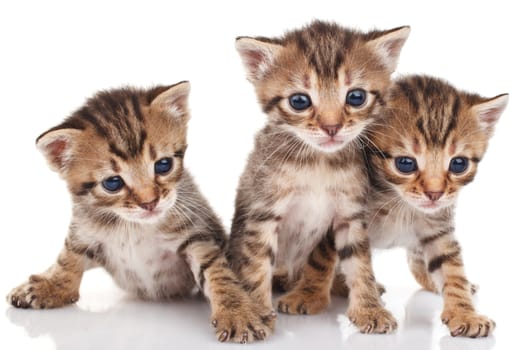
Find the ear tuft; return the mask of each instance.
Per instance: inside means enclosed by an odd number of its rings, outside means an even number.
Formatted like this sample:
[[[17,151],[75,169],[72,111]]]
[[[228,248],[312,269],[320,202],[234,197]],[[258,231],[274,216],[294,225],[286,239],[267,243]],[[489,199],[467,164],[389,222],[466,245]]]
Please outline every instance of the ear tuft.
[[[366,44],[379,56],[380,59],[391,72],[395,71],[397,66],[400,53],[402,48],[410,33],[410,26],[404,26],[402,27],[396,28],[386,32],[377,38],[370,41]]]
[[[242,60],[244,66],[247,72],[248,81],[254,82],[263,78],[266,73],[273,65],[275,59],[283,47],[277,44],[265,42],[248,37],[240,37],[236,39],[235,46]]]
[[[509,99],[509,94],[502,94],[477,104],[472,107],[472,110],[475,114],[479,120],[479,124],[484,131],[491,137],[493,133],[495,126],[501,115],[507,106]]]
[[[172,86],[157,96],[151,103],[151,108],[166,111],[169,115],[176,116],[183,116],[187,115],[188,107],[188,99],[190,92],[190,85],[189,81],[182,81]]]
[[[51,169],[62,174],[68,167],[73,153],[74,144],[81,131],[76,129],[51,129],[51,130],[41,135],[36,142],[37,148],[43,153],[49,164]]]

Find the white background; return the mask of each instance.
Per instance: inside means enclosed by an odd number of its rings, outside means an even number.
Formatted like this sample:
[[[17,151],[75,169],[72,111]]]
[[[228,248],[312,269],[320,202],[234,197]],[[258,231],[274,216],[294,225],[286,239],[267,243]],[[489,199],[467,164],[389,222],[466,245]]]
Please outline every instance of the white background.
[[[314,18],[330,20],[365,30],[410,25],[413,29],[401,55],[399,73],[421,72],[444,77],[457,86],[489,96],[510,92],[510,101],[474,183],[463,191],[458,208],[457,234],[462,244],[469,279],[481,287],[476,300],[479,310],[497,320],[498,328],[494,337],[480,340],[452,339],[438,319],[441,307],[440,297],[419,290],[409,273],[402,251],[382,252],[375,257],[376,277],[389,288],[384,300],[401,324],[397,334],[386,336],[361,335],[342,317],[347,302],[336,299],[329,311],[319,316],[280,316],[274,337],[255,347],[275,349],[291,347],[363,349],[507,349],[519,346],[521,301],[520,264],[520,182],[521,96],[520,11],[512,1],[471,2],[371,1],[244,1],[230,6],[221,1],[118,2],[112,1],[59,2],[49,1],[5,1],[0,4],[0,133],[1,173],[0,296],[32,274],[43,270],[54,261],[64,239],[70,215],[70,202],[64,183],[49,169],[33,145],[37,135],[58,123],[97,90],[129,84],[146,87],[155,84],[169,84],[188,79],[192,84],[191,104],[192,111],[187,162],[201,188],[228,227],[232,216],[235,189],[255,133],[265,120],[233,46],[236,35],[274,36],[307,23]],[[117,288],[102,270],[86,273],[78,305],[60,310],[42,311],[15,310],[0,301],[0,348],[74,349],[163,348],[231,348],[216,342],[208,322],[209,308],[201,299],[164,304],[144,303],[131,298]]]

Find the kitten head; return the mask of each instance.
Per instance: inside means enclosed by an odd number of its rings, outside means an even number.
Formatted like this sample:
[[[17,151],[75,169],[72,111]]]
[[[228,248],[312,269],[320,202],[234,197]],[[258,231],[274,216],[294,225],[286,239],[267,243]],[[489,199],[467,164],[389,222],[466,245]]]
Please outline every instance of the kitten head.
[[[386,31],[375,31],[364,33],[343,28],[335,24],[316,21],[308,26],[288,33],[281,38],[274,39],[241,37],[236,40],[236,46],[247,72],[248,78],[253,84],[264,112],[268,114],[270,123],[296,135],[302,140],[316,149],[325,152],[336,152],[357,137],[360,133],[373,119],[373,115],[378,112],[384,103],[385,94],[390,83],[390,76],[396,67],[400,51],[409,34],[409,27],[403,27]]]
[[[459,91],[445,82],[438,79],[424,76],[410,76],[397,81],[391,89],[390,102],[382,119],[369,129],[371,170],[375,175],[376,180],[395,190],[402,199],[415,208],[424,212],[431,213],[454,204],[460,189],[472,181],[476,173],[478,164],[484,155],[495,125],[506,106],[508,101],[508,95],[504,94],[491,98],[485,98],[478,95]]]
[[[61,124],[52,128],[37,138],[37,146],[47,159],[51,168],[59,173],[65,180],[76,204],[89,216],[108,223],[122,220],[145,223],[153,223],[160,219],[176,202],[176,186],[183,173],[183,157],[186,146],[187,122],[189,118],[187,101],[190,87],[188,82],[182,82],[172,86],[162,86],[147,90],[125,88],[100,92],[88,100],[85,105],[75,112]]]

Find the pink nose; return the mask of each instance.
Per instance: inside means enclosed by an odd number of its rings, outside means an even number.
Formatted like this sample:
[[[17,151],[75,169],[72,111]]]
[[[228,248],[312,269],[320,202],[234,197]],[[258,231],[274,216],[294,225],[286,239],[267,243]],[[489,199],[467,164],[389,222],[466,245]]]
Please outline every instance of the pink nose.
[[[148,211],[153,211],[156,206],[158,202],[158,198],[157,198],[152,201],[145,203],[140,203],[139,206],[144,209]]]
[[[334,125],[321,125],[321,129],[322,129],[331,137],[335,136],[339,130],[341,126],[340,124],[336,124]]]
[[[428,191],[424,191],[425,195],[432,201],[436,201],[442,197],[443,193],[444,192],[438,192]]]

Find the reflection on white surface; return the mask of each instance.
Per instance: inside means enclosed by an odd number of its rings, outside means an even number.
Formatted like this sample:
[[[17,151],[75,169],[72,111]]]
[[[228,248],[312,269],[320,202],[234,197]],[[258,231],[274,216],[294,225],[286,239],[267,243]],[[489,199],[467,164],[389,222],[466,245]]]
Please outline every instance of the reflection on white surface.
[[[124,349],[201,348],[216,349],[237,348],[237,345],[217,343],[208,321],[210,310],[204,299],[197,297],[166,303],[145,302],[128,296],[113,286],[99,290],[82,288],[82,297],[78,305],[52,310],[23,310],[6,307],[6,319],[9,336],[0,339],[0,348],[5,349],[23,346],[30,348],[63,349]],[[495,343],[494,338],[482,339],[460,339],[450,337],[438,318],[441,307],[441,300],[439,296],[423,291],[414,291],[408,299],[400,298],[404,291],[391,289],[386,295],[386,300],[404,300],[405,304],[391,302],[388,306],[399,320],[399,331],[389,335],[365,335],[358,332],[344,314],[347,304],[343,299],[335,298],[327,312],[313,316],[297,316],[279,315],[275,334],[266,341],[249,345],[258,348],[282,349],[293,348],[314,349],[318,348],[363,350],[374,349],[410,349],[423,350],[436,349],[449,350],[460,349],[487,350],[492,349]],[[98,280],[107,282],[102,271],[96,271],[87,282],[91,288],[100,286],[92,281]],[[25,334],[15,332],[21,327]]]

